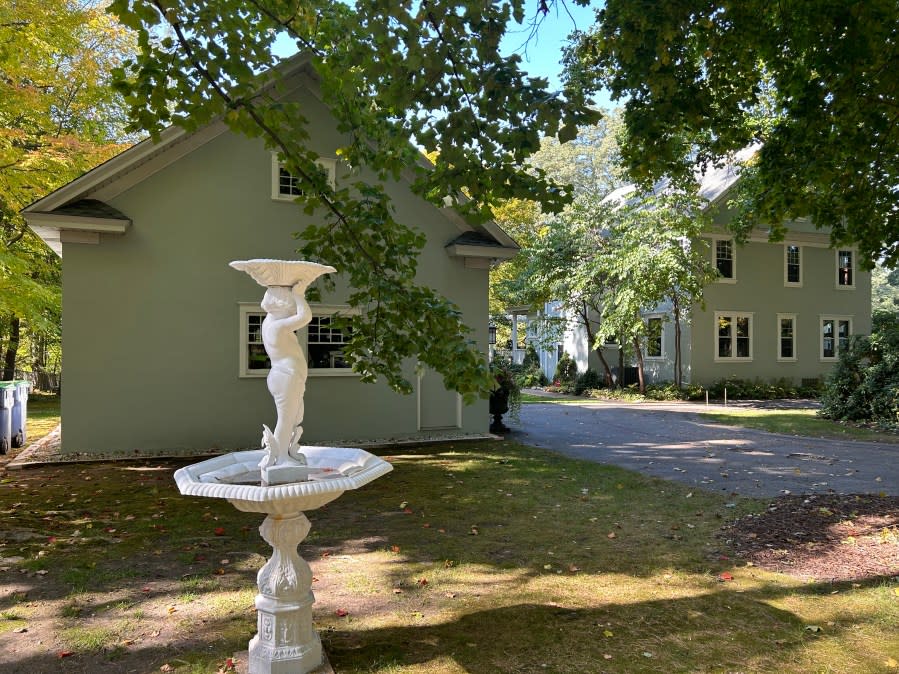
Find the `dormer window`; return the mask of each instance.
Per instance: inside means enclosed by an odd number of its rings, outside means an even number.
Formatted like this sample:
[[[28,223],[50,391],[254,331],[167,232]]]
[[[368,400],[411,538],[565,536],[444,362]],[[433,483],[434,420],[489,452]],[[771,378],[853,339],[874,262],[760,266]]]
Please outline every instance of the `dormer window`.
[[[283,201],[293,201],[304,194],[299,178],[291,173],[278,159],[277,155],[272,154],[272,199]],[[336,159],[320,158],[315,162],[318,166],[327,176],[328,183],[333,189],[336,184]]]

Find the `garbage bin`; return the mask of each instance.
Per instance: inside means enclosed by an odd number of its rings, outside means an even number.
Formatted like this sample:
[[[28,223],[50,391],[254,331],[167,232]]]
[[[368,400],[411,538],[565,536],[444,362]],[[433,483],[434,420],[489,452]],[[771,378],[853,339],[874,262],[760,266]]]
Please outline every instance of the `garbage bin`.
[[[16,385],[11,382],[0,382],[0,454],[6,454],[9,450],[11,446],[11,435],[12,409],[14,405],[14,397]]]
[[[29,394],[30,386],[29,382],[24,380],[14,382],[16,386],[14,390],[14,400],[11,417],[11,446],[15,448],[22,447],[26,444],[27,436],[26,428],[27,424],[27,403]]]

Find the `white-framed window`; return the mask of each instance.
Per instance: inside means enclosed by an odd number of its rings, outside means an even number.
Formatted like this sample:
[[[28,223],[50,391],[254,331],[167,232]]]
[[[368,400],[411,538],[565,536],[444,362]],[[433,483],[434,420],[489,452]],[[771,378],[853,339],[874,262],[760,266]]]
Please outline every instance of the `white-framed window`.
[[[714,361],[751,361],[753,357],[753,314],[744,312],[723,312],[715,312],[715,330],[716,348]]]
[[[717,269],[719,282],[728,282],[732,283],[736,282],[736,263],[734,241],[728,238],[714,238],[712,247],[715,267]]]
[[[663,350],[663,338],[664,332],[662,316],[651,316],[647,318],[647,332],[645,357],[648,359],[660,359],[664,357]]]
[[[795,314],[777,314],[777,361],[797,361],[797,353],[796,348],[797,344],[796,333],[797,319]]]
[[[800,246],[796,244],[786,244],[784,247],[784,285],[788,287],[802,287],[802,250]]]
[[[820,325],[820,357],[822,361],[834,361],[838,359],[840,354],[848,345],[852,330],[852,316],[821,316]]]
[[[272,199],[282,201],[293,201],[303,194],[297,177],[290,173],[278,159],[277,154],[272,153]],[[336,159],[320,158],[315,162],[327,176],[328,183],[333,188],[336,184]]]
[[[335,314],[351,318],[356,311],[345,305],[311,305],[313,315],[309,324],[297,332],[297,338],[304,347],[309,376],[346,376],[355,375],[345,361],[343,348],[350,335],[334,323]],[[263,345],[261,333],[262,322],[266,315],[258,303],[239,303],[240,321],[240,343],[239,376],[243,378],[264,377],[269,373],[271,365]]]
[[[855,289],[855,251],[851,249],[838,249],[835,251],[836,257],[836,289]]]

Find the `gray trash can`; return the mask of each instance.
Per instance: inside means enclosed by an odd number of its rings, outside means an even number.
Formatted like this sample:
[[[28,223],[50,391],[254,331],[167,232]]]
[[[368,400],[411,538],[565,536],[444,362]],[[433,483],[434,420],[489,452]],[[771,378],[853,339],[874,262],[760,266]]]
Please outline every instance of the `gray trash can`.
[[[14,398],[16,385],[11,382],[0,382],[0,454],[6,454],[9,450],[11,446],[11,433],[12,411],[14,404]]]
[[[27,404],[30,387],[29,381],[15,381],[14,400],[11,417],[11,446],[15,448],[25,446],[27,438],[26,425],[27,427]]]

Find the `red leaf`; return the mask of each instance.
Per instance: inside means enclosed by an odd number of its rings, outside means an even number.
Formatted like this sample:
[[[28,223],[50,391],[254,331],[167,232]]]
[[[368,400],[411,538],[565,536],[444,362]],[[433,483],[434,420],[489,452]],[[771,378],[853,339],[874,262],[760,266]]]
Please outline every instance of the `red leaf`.
[[[400,551],[400,547],[396,545],[392,545],[391,547],[391,551],[394,553],[399,553]]]
[[[413,514],[413,510],[407,507],[403,509],[404,514]]]
[[[719,574],[718,579],[721,582],[732,581],[734,580],[733,575],[727,572],[721,572],[723,573]]]
[[[59,658],[64,658],[69,657],[74,655],[76,653],[73,651],[68,650],[64,650],[57,653]]]
[[[216,527],[214,530],[214,534],[217,536],[223,536],[225,533],[225,529],[222,527]]]
[[[423,587],[424,586],[428,585],[428,580],[424,578],[417,580],[418,585]]]
[[[345,617],[348,615],[348,611],[344,609],[337,609],[335,614],[339,617]]]

